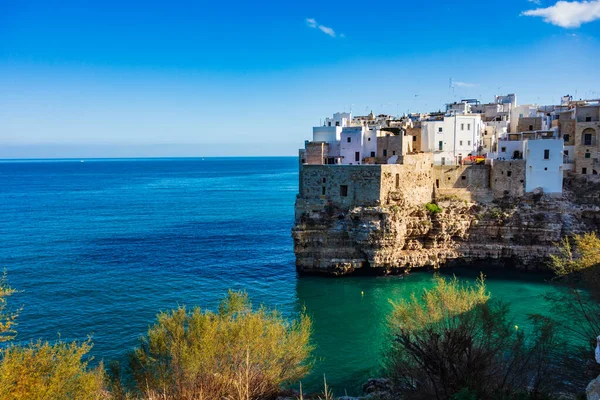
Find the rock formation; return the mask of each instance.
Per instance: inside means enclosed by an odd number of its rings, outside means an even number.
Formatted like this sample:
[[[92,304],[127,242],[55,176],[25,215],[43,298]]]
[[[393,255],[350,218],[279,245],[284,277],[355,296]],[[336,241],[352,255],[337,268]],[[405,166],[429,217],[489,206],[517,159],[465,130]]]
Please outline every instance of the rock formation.
[[[592,201],[583,201],[567,188],[562,197],[552,197],[540,194],[529,194],[517,199],[509,198],[486,201],[464,200],[458,197],[436,194],[432,200],[440,208],[403,201],[385,201],[386,205],[345,207],[327,202],[320,210],[312,204],[308,206],[300,197],[296,204],[296,218],[293,234],[297,270],[301,273],[319,273],[337,276],[355,273],[391,274],[404,272],[414,268],[427,267],[438,268],[445,265],[472,263],[490,263],[528,269],[543,269],[550,254],[555,252],[555,245],[563,236],[597,229],[600,221],[600,208],[595,204],[597,197],[592,196]]]

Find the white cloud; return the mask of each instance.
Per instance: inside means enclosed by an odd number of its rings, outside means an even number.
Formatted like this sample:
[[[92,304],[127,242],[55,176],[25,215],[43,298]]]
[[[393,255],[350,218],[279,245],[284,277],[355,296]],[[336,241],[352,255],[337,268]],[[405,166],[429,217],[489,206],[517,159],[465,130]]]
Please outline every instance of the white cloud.
[[[337,36],[336,33],[333,28],[318,24],[314,18],[308,18],[304,20],[309,28],[314,28],[318,29],[327,35],[335,38]],[[346,36],[342,34],[338,36],[342,38]]]
[[[332,37],[335,37],[336,35],[335,31],[332,28],[321,25],[319,25],[318,28],[324,33]]]
[[[545,22],[565,28],[578,28],[581,24],[594,21],[600,19],[600,0],[593,0],[589,1],[558,1],[555,5],[545,8],[540,8],[523,12],[521,16],[543,17]]]
[[[454,82],[453,81],[453,85],[457,87],[475,87],[479,85],[471,83],[470,83],[458,81]]]
[[[541,5],[541,0],[528,0],[528,2],[538,5]]]

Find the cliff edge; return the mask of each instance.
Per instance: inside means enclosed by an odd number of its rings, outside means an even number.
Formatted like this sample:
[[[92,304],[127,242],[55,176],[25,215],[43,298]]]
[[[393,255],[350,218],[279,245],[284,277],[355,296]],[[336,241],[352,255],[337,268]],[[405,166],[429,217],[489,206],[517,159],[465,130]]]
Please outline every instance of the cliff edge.
[[[434,268],[455,264],[486,263],[532,270],[545,270],[548,257],[555,252],[555,245],[563,236],[598,229],[600,225],[599,186],[575,177],[566,180],[563,196],[547,195],[540,192],[530,193],[508,190],[496,196],[485,188],[487,176],[482,166],[470,171],[466,168],[436,170],[424,159],[411,164],[350,167],[306,166],[301,169],[300,191],[295,204],[295,223],[292,233],[298,273],[313,273],[341,276],[355,273],[384,274],[403,273],[413,268],[429,267]],[[440,177],[445,184],[440,188]],[[445,179],[450,172],[452,179]]]

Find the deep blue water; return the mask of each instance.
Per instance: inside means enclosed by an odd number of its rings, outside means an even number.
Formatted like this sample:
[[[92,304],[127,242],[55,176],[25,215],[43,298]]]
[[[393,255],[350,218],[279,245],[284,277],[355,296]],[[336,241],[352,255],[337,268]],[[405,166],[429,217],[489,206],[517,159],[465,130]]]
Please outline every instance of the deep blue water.
[[[410,293],[431,285],[431,273],[415,273],[406,278],[361,278],[333,279],[296,277],[291,233],[298,176],[297,158],[247,158],[84,160],[0,162],[0,267],[7,268],[10,285],[21,291],[10,299],[12,305],[23,306],[18,325],[19,340],[46,339],[80,340],[92,335],[96,360],[122,359],[154,320],[156,313],[183,304],[214,308],[230,288],[247,290],[254,303],[279,308],[287,317],[294,317],[304,305],[314,321],[316,352],[315,372],[304,383],[315,391],[325,372],[329,382],[341,392],[345,387],[352,393],[365,379],[378,372],[381,348],[385,346],[385,319],[391,308],[389,301],[408,297]],[[503,275],[487,281],[492,293],[515,304],[515,318],[520,324],[525,318],[525,314],[543,306],[539,295],[553,289],[539,280],[512,280]]]

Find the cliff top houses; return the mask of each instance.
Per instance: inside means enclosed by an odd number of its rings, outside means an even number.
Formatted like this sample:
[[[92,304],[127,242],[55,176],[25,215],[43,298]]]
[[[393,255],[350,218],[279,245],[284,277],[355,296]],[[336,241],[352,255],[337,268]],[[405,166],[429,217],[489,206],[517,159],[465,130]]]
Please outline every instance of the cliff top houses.
[[[336,113],[330,118],[325,119],[323,125],[313,128],[313,137],[299,153],[303,165],[375,165],[404,163],[407,156],[430,152],[433,160],[432,168],[459,166],[474,163],[476,155],[478,163],[485,159],[485,164],[479,167],[505,171],[504,162],[522,164],[522,176],[506,169],[508,176],[502,178],[504,188],[507,178],[519,179],[516,184],[517,190],[508,190],[510,194],[531,192],[540,188],[546,193],[562,193],[563,176],[568,173],[584,175],[597,175],[600,170],[600,100],[573,100],[571,96],[563,96],[559,105],[518,105],[516,94],[495,97],[493,102],[483,104],[473,98],[447,104],[445,112],[405,115],[401,117],[371,113],[365,116],[354,116],[350,113]],[[497,176],[490,179],[490,187],[494,190],[495,180]]]

